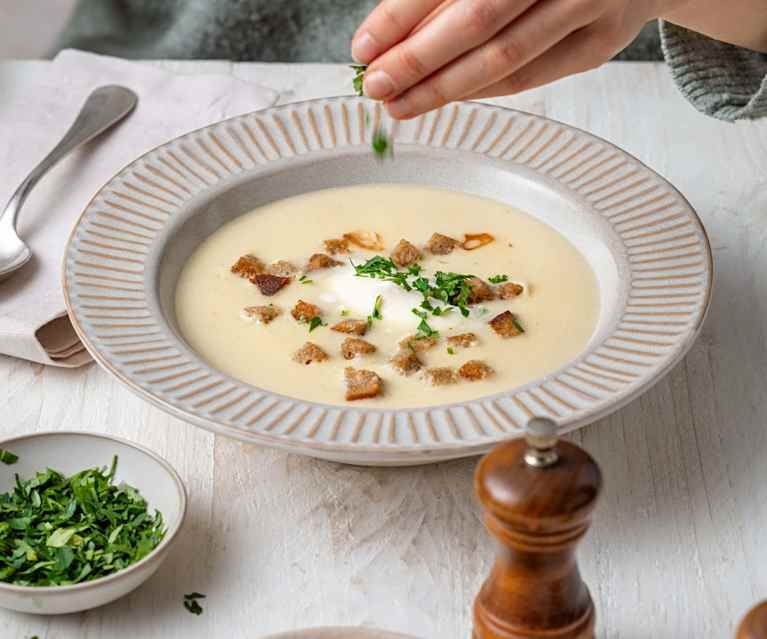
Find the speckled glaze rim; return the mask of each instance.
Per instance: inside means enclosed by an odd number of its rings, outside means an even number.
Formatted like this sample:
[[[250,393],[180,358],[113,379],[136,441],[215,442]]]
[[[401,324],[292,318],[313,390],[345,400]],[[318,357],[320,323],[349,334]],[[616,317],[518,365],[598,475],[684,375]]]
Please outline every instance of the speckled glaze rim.
[[[66,303],[73,326],[95,360],[141,396],[171,414],[206,429],[248,441],[341,461],[378,464],[421,463],[481,453],[498,441],[518,435],[529,417],[541,414],[555,419],[563,433],[591,422],[623,406],[656,382],[685,355],[700,331],[709,306],[713,279],[713,261],[706,232],[692,207],[673,186],[623,150],[586,132],[536,115],[472,102],[453,104],[410,121],[390,124],[394,145],[466,152],[500,164],[508,170],[523,169],[567,192],[579,205],[608,223],[622,247],[628,268],[626,302],[608,335],[558,371],[503,393],[456,404],[410,409],[379,409],[313,404],[252,387],[212,369],[177,337],[162,314],[149,306],[156,268],[146,263],[159,231],[194,197],[237,175],[255,178],[272,164],[306,156],[319,162],[330,153],[369,147],[371,133],[387,118],[380,104],[361,98],[340,97],[296,103],[242,115],[192,132],[153,149],[123,169],[94,196],[71,233],[64,260],[63,281]]]
[[[186,517],[188,500],[185,486],[180,476],[170,463],[153,451],[141,445],[126,439],[112,435],[82,431],[68,430],[64,431],[43,431],[16,436],[0,440],[0,448],[12,449],[14,444],[27,440],[39,439],[53,436],[62,437],[73,436],[107,440],[133,449],[141,453],[164,470],[171,478],[176,489],[179,503],[179,515],[176,522],[169,526],[161,542],[145,557],[121,570],[97,579],[76,584],[60,586],[20,586],[0,581],[0,592],[7,592],[29,596],[58,595],[68,594],[96,589],[123,579],[127,576],[140,570],[148,565],[163,561],[180,531]]]

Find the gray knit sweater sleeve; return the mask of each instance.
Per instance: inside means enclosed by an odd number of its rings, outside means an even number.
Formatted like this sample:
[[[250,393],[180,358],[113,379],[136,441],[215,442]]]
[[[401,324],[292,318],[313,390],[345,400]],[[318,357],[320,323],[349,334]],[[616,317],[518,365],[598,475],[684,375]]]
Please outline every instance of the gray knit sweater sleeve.
[[[728,121],[767,116],[767,54],[761,53],[718,41],[667,22],[661,22],[660,26],[663,51],[676,84],[687,99],[701,112]]]

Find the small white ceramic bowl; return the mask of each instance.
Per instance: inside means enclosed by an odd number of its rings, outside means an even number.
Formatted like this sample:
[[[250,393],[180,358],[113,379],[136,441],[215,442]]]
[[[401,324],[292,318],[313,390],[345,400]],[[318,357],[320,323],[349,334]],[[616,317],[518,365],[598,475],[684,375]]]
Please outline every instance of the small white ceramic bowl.
[[[186,494],[184,486],[176,471],[164,460],[149,450],[136,444],[112,436],[79,432],[43,432],[0,441],[0,447],[18,455],[18,461],[11,465],[0,464],[0,493],[7,492],[14,484],[16,474],[27,479],[48,466],[69,476],[86,468],[110,466],[114,454],[118,456],[116,483],[124,482],[138,489],[148,503],[150,511],[158,510],[163,516],[167,529],[164,539],[150,554],[123,570],[108,576],[74,585],[53,587],[23,587],[0,582],[0,607],[33,614],[66,614],[94,608],[118,599],[137,588],[157,570],[166,557],[183,521],[186,510]]]

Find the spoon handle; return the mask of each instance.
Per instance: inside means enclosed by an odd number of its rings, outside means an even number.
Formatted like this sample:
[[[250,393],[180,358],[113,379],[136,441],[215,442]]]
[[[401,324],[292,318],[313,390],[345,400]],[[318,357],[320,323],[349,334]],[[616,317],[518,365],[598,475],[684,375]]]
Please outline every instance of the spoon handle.
[[[60,141],[50,152],[30,173],[13,194],[0,218],[0,227],[10,226],[14,228],[18,214],[29,192],[46,172],[77,147],[94,138],[120,120],[133,110],[138,100],[136,93],[124,87],[111,85],[95,89],[88,97],[73,124]]]

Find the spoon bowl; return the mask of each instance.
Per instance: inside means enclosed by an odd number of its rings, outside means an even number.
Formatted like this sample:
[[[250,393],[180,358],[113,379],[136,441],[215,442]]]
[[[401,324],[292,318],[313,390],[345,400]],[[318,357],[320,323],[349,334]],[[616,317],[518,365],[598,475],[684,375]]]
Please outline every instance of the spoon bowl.
[[[0,282],[24,266],[31,259],[32,252],[18,235],[15,228],[19,212],[28,194],[39,180],[56,164],[76,148],[94,138],[121,120],[133,110],[137,103],[138,99],[135,93],[129,89],[119,86],[104,86],[93,91],[86,100],[75,121],[56,147],[38,164],[16,190],[0,215]]]

